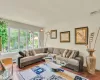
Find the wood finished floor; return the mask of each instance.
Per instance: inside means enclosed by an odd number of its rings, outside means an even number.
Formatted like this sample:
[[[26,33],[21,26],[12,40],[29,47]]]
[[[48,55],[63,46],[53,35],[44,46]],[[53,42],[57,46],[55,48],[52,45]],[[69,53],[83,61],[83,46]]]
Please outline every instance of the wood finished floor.
[[[100,71],[96,71],[95,75],[92,75],[86,72],[88,71],[84,70],[84,72],[76,72],[72,70],[65,68],[64,69],[76,74],[80,75],[89,79],[90,80],[100,80]],[[28,66],[22,69],[19,69],[16,64],[13,65],[14,69],[14,73],[13,78],[15,80],[19,80],[17,74],[18,71],[29,69],[33,67],[34,66],[38,65],[42,63],[45,63],[43,62],[38,62],[38,63]]]

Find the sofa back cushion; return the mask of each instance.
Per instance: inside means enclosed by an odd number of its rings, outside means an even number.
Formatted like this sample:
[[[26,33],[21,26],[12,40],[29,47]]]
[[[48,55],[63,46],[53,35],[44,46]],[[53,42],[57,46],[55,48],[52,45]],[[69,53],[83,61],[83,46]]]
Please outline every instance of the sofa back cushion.
[[[37,48],[39,49],[34,49],[36,53],[36,54],[43,53],[44,53],[44,48]]]
[[[53,53],[54,48],[48,48],[48,52],[51,53]]]
[[[61,55],[63,54],[66,49],[61,49],[60,47],[60,51]]]
[[[60,49],[58,48],[54,48],[53,53],[54,54],[60,55],[61,53],[60,54]]]

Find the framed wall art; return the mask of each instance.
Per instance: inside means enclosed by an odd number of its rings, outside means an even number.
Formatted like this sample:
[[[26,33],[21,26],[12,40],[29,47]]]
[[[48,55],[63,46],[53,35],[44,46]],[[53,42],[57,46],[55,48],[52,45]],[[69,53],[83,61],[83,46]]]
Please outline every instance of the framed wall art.
[[[51,39],[57,39],[57,30],[51,30],[51,31],[50,35]]]
[[[82,27],[80,28],[75,28],[75,44],[88,44],[88,27]]]
[[[60,42],[70,42],[70,31],[66,31],[64,32],[60,32]]]

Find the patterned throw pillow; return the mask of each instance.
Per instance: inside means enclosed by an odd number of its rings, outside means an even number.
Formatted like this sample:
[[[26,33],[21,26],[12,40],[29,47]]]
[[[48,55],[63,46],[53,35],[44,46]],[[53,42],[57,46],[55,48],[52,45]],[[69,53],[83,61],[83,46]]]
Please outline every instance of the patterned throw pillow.
[[[69,58],[73,58],[73,57],[75,53],[73,50],[72,52],[69,57]]]
[[[29,52],[25,50],[23,51],[25,54],[27,58],[29,56]]]
[[[74,49],[74,54],[72,58],[78,57],[79,55],[79,51],[75,50]]]
[[[66,58],[69,58],[70,54],[71,56],[72,50],[69,50],[67,54],[66,53]]]
[[[68,49],[67,49],[63,52],[62,57],[66,57],[66,56],[69,51]]]
[[[36,53],[34,50],[29,50],[29,56],[34,56]]]

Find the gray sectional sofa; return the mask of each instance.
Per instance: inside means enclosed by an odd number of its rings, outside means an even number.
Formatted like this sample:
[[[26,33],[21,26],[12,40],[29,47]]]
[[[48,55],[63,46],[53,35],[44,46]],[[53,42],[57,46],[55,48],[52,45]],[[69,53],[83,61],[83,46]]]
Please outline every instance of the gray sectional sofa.
[[[22,68],[29,65],[40,61],[44,59],[43,58],[47,56],[49,54],[55,54],[55,56],[54,57],[59,60],[62,61],[66,62],[67,63],[66,67],[72,69],[76,71],[83,71],[83,61],[84,61],[82,56],[80,56],[80,52],[76,50],[72,50],[59,48],[38,48],[40,49],[28,50],[27,53],[24,54],[28,54],[28,56],[24,57],[18,57],[18,64],[19,68]],[[32,55],[29,55],[30,53]]]

